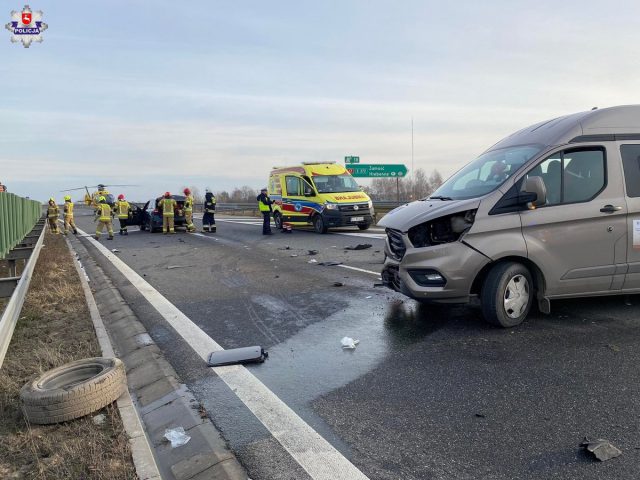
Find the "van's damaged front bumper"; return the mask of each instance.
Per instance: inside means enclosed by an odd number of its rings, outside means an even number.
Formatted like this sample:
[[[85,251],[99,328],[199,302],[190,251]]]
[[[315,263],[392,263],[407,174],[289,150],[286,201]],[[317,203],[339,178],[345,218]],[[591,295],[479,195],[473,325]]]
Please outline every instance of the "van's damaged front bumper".
[[[420,248],[412,247],[406,236],[396,230],[388,235],[385,247],[386,257],[382,272],[382,280],[385,286],[417,300],[444,303],[465,303],[469,301],[473,281],[482,268],[490,262],[489,258],[460,241]]]

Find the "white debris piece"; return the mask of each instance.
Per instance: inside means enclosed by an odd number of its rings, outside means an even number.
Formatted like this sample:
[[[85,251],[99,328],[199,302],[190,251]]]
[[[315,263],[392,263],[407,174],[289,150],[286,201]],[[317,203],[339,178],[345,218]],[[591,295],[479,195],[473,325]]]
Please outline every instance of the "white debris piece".
[[[171,447],[176,448],[184,445],[190,441],[191,437],[185,434],[185,431],[183,427],[178,427],[173,429],[166,429],[164,436],[167,440],[171,442]]]
[[[97,415],[92,418],[92,422],[96,425],[101,425],[105,423],[106,417],[104,414],[100,414],[98,415]]]
[[[354,340],[353,338],[344,336],[341,341],[342,348],[347,349],[355,349],[358,344],[359,344],[359,340]]]
[[[318,263],[316,259],[312,259],[307,262],[311,264],[314,263]]]

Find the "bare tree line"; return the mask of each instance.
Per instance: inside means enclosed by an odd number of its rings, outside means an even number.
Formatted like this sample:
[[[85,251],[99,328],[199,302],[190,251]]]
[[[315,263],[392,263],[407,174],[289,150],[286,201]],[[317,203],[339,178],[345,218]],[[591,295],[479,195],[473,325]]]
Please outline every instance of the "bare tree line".
[[[397,185],[399,188],[400,201],[408,201],[423,198],[429,195],[443,183],[443,179],[439,171],[435,169],[428,176],[423,169],[419,168],[410,176],[396,180],[395,178],[378,178],[373,180],[371,186],[364,186],[363,190],[374,200],[387,201],[397,201]],[[246,185],[234,188],[231,192],[225,190],[214,192],[218,203],[248,203],[255,202],[258,194],[258,190]],[[204,202],[204,193],[196,186],[190,186],[195,202],[199,204]]]
[[[443,178],[437,169],[433,170],[429,176],[423,169],[419,168],[410,176],[398,179],[394,178],[378,178],[373,180],[371,186],[363,188],[373,200],[384,201],[396,201],[399,195],[400,201],[409,201],[427,197],[443,183]]]

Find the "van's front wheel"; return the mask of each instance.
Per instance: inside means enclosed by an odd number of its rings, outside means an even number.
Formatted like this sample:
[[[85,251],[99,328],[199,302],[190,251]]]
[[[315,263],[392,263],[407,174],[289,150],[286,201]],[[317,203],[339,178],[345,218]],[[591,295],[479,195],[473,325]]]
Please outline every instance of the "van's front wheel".
[[[496,265],[488,274],[482,287],[481,298],[483,316],[489,323],[506,328],[518,325],[524,321],[532,305],[534,294],[531,274],[525,266],[516,262],[507,262]]]
[[[324,234],[327,233],[328,229],[321,215],[316,215],[313,219],[313,224],[314,230],[318,233]]]

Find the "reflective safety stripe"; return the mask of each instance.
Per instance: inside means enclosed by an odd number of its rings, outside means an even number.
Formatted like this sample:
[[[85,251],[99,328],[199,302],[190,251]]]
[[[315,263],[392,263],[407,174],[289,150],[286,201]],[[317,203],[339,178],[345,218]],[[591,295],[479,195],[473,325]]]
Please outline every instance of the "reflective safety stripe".
[[[126,201],[118,201],[117,206],[117,211],[119,220],[120,219],[127,219],[129,215],[130,204]]]
[[[100,221],[110,221],[111,217],[111,208],[108,204],[104,203],[100,203],[102,204],[99,204],[97,210],[100,214]]]
[[[175,208],[177,204],[175,200],[171,198],[163,198],[160,202],[163,212],[163,216],[174,216],[174,208]]]
[[[192,212],[193,208],[193,197],[190,195],[186,197],[184,204],[184,208],[185,212]]]

